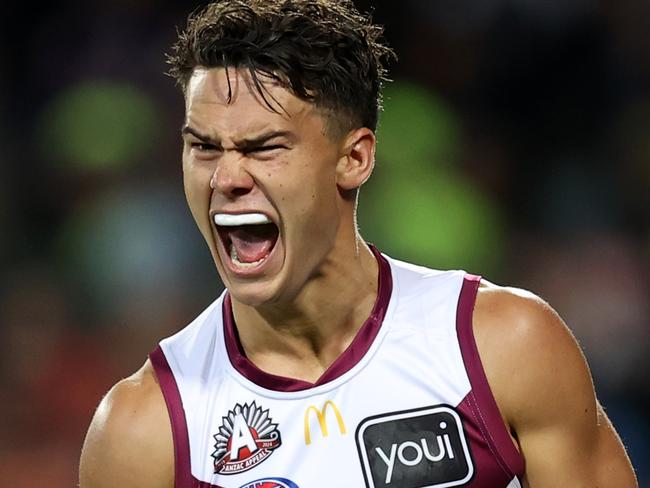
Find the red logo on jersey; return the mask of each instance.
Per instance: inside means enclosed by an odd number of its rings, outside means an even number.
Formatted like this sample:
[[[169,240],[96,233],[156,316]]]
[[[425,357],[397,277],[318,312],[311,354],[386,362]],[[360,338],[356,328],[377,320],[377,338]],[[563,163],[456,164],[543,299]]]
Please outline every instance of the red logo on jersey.
[[[239,488],[300,488],[295,483],[285,478],[266,478],[258,480],[246,484]]]
[[[276,425],[269,416],[269,411],[257,406],[255,402],[251,404],[237,405],[224,417],[218,433],[213,436],[215,440],[215,450],[212,455],[214,459],[214,473],[226,475],[239,473],[249,470],[269,457],[281,444],[280,434]]]

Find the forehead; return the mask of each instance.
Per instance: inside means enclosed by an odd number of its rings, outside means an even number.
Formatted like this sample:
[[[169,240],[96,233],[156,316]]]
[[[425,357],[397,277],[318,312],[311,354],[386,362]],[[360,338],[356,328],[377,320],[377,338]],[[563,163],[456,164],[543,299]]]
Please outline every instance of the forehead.
[[[202,68],[198,67],[194,72],[188,83],[185,97],[186,107],[186,123],[212,133],[217,133],[223,137],[232,137],[271,128],[289,129],[302,127],[306,124],[312,125],[316,122],[323,126],[323,120],[319,112],[312,104],[300,99],[276,81],[262,75],[258,78],[263,87],[264,97],[259,92],[247,69]]]

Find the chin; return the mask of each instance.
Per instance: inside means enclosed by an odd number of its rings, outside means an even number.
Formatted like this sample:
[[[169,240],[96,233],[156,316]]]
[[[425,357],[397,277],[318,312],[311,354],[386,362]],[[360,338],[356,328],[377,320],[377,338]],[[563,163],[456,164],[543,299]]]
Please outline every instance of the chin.
[[[226,286],[232,298],[241,304],[255,308],[261,308],[269,306],[274,306],[294,303],[303,288],[294,280],[288,281],[285,272],[268,279],[254,280],[247,282],[228,280]]]
[[[281,300],[281,295],[273,284],[261,282],[254,282],[250,283],[229,283],[227,287],[232,298],[238,302],[244,305],[256,308],[276,303]]]

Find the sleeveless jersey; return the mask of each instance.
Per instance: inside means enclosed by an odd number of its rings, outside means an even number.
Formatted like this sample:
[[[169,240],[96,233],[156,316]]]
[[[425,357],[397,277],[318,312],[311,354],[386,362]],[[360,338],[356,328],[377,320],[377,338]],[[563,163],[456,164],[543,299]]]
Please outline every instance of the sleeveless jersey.
[[[480,278],[458,271],[437,271],[393,260],[373,250],[380,264],[378,295],[372,312],[350,345],[315,384],[262,372],[246,357],[238,337],[227,291],[186,328],[162,341],[150,357],[166,402],[173,431],[176,488],[371,488],[469,487],[474,488],[520,488],[525,465],[503,422],[483,371],[472,331],[472,313]]]

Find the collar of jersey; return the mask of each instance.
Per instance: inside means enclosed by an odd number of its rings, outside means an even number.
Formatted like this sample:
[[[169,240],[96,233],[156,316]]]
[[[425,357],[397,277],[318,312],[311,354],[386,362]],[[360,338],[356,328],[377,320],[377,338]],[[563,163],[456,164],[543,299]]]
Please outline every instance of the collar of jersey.
[[[349,371],[363,359],[373,344],[382,326],[391,298],[393,283],[390,266],[387,260],[372,244],[370,247],[378,262],[378,293],[372,311],[348,347],[321,376],[317,381],[313,383],[298,379],[271,374],[261,370],[250,361],[246,356],[235,325],[229,292],[225,294],[222,307],[224,330],[224,340],[228,356],[232,365],[237,372],[249,381],[262,388],[278,392],[305,392],[334,381]]]

